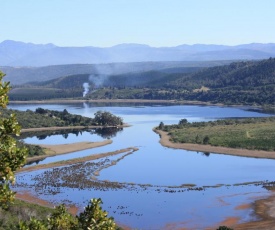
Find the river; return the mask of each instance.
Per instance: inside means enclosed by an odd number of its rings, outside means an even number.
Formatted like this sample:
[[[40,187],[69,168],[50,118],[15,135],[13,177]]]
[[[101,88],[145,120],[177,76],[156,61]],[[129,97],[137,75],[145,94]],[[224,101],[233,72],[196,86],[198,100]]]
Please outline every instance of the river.
[[[198,229],[214,226],[231,216],[239,217],[241,223],[255,218],[251,208],[243,209],[235,208],[240,205],[253,202],[257,197],[268,196],[270,192],[250,182],[263,181],[272,181],[275,170],[275,161],[267,159],[258,159],[172,149],[160,145],[158,135],[151,130],[162,121],[166,124],[174,124],[184,117],[189,121],[206,121],[219,119],[253,117],[263,117],[271,115],[251,110],[247,107],[224,107],[214,106],[143,104],[112,106],[101,106],[97,104],[81,103],[77,104],[11,104],[9,108],[21,110],[34,110],[39,107],[62,111],[66,109],[71,113],[92,117],[95,112],[99,110],[108,111],[123,118],[124,122],[132,125],[110,136],[95,132],[85,131],[78,133],[59,134],[46,137],[30,137],[25,139],[26,143],[41,144],[59,144],[86,141],[100,141],[110,137],[114,143],[106,146],[48,158],[38,164],[47,163],[100,153],[113,151],[129,147],[136,147],[140,150],[117,161],[124,154],[108,159],[117,162],[109,167],[102,170],[96,178],[100,181],[110,181],[128,185],[120,188],[96,189],[92,186],[81,185],[81,187],[55,180],[52,184],[47,186],[40,183],[46,183],[47,175],[55,175],[53,170],[42,170],[30,173],[18,174],[17,179],[18,185],[23,184],[33,195],[56,204],[60,203],[73,204],[79,207],[81,211],[90,199],[101,197],[104,203],[103,207],[117,222],[135,229],[178,229],[182,227]],[[85,171],[79,177],[91,178],[90,166],[83,166]],[[56,173],[69,174],[74,173],[74,167],[70,168]],[[184,188],[184,184],[194,185],[193,189]],[[17,191],[24,190],[18,186]]]

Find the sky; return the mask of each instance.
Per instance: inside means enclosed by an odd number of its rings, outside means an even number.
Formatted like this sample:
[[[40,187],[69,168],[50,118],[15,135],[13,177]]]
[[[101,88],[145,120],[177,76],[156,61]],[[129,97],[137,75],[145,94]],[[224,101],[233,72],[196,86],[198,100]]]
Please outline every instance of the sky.
[[[275,0],[0,0],[1,17],[0,22],[0,41],[11,40],[41,44],[52,43],[59,46],[85,46],[108,47],[124,43],[132,43],[145,44],[155,47],[171,47],[186,44],[210,44],[233,45],[253,43],[275,43]]]

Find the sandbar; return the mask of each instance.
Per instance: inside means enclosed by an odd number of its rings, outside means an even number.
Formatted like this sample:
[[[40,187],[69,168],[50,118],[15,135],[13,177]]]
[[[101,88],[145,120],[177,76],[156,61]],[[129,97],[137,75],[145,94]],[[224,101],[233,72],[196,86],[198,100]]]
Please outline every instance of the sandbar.
[[[46,149],[45,153],[47,154],[38,156],[30,157],[27,158],[27,162],[32,162],[47,158],[45,157],[49,157],[64,154],[79,151],[94,148],[104,146],[112,143],[112,140],[108,140],[110,139],[99,142],[79,142],[67,144],[51,145],[40,144],[39,146],[40,146],[45,149]]]
[[[160,142],[163,146],[171,148],[188,150],[193,151],[212,153],[231,155],[236,156],[247,157],[258,158],[275,159],[275,153],[274,151],[252,150],[245,149],[231,148],[216,146],[206,145],[187,143],[173,143],[170,139],[169,133],[161,130],[154,129],[154,131],[160,135]]]
[[[51,163],[45,164],[41,164],[33,166],[21,168],[18,171],[17,169],[17,173],[25,172],[29,172],[38,170],[51,168],[64,166],[78,163],[95,160],[100,158],[112,156],[123,153],[128,152],[128,154],[132,153],[138,150],[138,148],[134,147],[130,147],[128,148],[122,149],[114,151],[96,154],[90,155],[85,157],[75,158],[69,160],[65,160]]]

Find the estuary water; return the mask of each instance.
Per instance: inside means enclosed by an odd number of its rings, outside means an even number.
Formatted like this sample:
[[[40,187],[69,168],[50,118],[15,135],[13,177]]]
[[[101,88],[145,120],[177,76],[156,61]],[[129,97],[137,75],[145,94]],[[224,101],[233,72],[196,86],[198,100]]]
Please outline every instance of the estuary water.
[[[78,206],[81,211],[90,199],[101,197],[104,203],[103,207],[119,223],[137,229],[178,229],[184,227],[198,229],[214,226],[230,216],[240,217],[241,221],[247,221],[256,217],[252,215],[252,209],[238,210],[237,206],[246,203],[251,203],[258,197],[267,196],[270,192],[250,182],[265,181],[274,181],[273,176],[275,172],[275,160],[239,157],[210,153],[204,153],[167,148],[160,145],[158,135],[151,130],[162,121],[166,124],[176,124],[179,120],[185,118],[190,122],[232,118],[263,117],[271,115],[249,110],[247,107],[220,107],[216,106],[141,104],[113,106],[101,106],[97,104],[80,103],[78,104],[29,104],[25,105],[11,104],[8,108],[22,110],[34,110],[39,107],[47,109],[62,111],[66,109],[71,113],[91,117],[99,110],[108,111],[123,118],[123,120],[131,126],[111,133],[94,130],[45,136],[29,137],[24,139],[25,143],[38,144],[62,144],[85,141],[99,141],[109,138],[113,140],[112,144],[98,148],[47,158],[37,164],[47,163],[100,153],[108,152],[136,146],[139,150],[127,156],[101,171],[96,180],[115,182],[129,185],[121,188],[96,189],[92,186],[88,187],[69,186],[65,183],[57,185],[40,186],[42,180],[52,169],[21,174],[17,175],[18,191],[28,188],[33,195],[57,204],[61,202]],[[184,188],[184,184],[193,184],[192,189]],[[85,173],[81,177],[87,177],[89,169],[85,166]],[[24,183],[25,187],[21,189],[19,185]],[[74,169],[68,169],[64,174],[70,170],[71,175]],[[118,156],[109,160],[116,160]]]

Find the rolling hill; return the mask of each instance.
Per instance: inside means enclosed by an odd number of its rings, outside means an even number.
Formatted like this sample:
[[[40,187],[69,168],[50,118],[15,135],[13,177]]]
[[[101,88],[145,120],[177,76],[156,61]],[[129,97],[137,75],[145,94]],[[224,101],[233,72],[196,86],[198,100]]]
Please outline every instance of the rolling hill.
[[[116,75],[128,73],[152,71],[174,72],[184,72],[188,71],[188,68],[199,68],[215,66],[228,64],[233,61],[219,61],[199,62],[195,62],[187,61],[185,62],[145,62],[123,63],[94,64],[80,64],[62,65],[58,65],[39,67],[14,67],[6,66],[0,67],[0,70],[6,74],[5,81],[11,82],[11,85],[19,85],[24,84],[28,82],[35,82],[46,81],[62,77],[71,75],[86,74]]]

